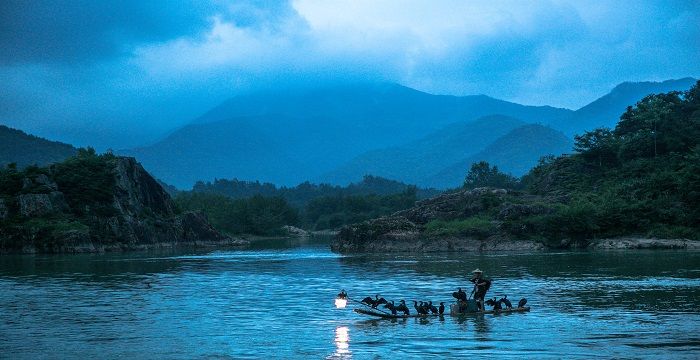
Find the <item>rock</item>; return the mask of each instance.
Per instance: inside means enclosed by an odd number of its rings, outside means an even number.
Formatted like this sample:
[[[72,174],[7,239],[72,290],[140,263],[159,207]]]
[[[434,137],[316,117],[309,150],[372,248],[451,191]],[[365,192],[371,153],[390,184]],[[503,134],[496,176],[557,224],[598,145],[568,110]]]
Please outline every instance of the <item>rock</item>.
[[[424,225],[431,221],[436,219],[445,220],[450,220],[469,217],[474,215],[483,210],[486,205],[482,200],[484,196],[489,194],[501,199],[508,192],[504,189],[482,188],[477,188],[472,190],[461,190],[449,193],[444,193],[433,198],[428,199],[416,202],[415,206],[409,209],[398,212],[392,215],[403,217],[416,224]]]
[[[307,237],[309,236],[309,232],[297,227],[288,225],[286,225],[281,228],[290,236],[295,237]]]
[[[31,178],[26,178],[22,179],[22,192],[41,193],[50,192],[54,191],[58,191],[58,187],[56,183],[49,178],[46,174],[39,174]]]
[[[116,157],[115,174],[116,186],[114,200],[114,207],[121,213],[125,215],[138,216],[147,208],[156,215],[171,217],[175,215],[175,206],[171,198],[159,183],[132,157]]]
[[[204,214],[200,212],[186,212],[181,217],[179,221],[182,228],[182,234],[180,240],[187,241],[226,241],[231,240],[231,238],[220,233],[209,224]]]
[[[51,200],[49,194],[23,194],[18,196],[18,200],[20,207],[20,215],[27,217],[37,217],[41,216],[46,215],[54,211]]]
[[[174,202],[161,186],[133,157],[102,158],[108,165],[112,165],[115,184],[112,190],[112,208],[85,206],[78,215],[71,212],[65,195],[48,176],[42,174],[24,179],[24,194],[16,196],[21,216],[36,217],[54,213],[64,216],[47,218],[41,225],[17,226],[0,230],[0,235],[14,240],[9,242],[0,242],[0,247],[11,243],[11,248],[0,248],[0,252],[50,253],[71,252],[92,252],[136,250],[164,247],[183,246],[246,246],[248,242],[241,239],[234,239],[219,232],[210,225],[203,213],[199,212],[176,213]],[[4,200],[0,209],[0,215],[10,212]]]
[[[618,238],[614,239],[603,239],[591,240],[588,246],[588,249],[595,250],[615,250],[638,249],[685,249],[696,250],[700,249],[700,241],[696,240],[682,239],[666,239],[644,238]]]
[[[414,240],[419,236],[420,232],[416,224],[401,216],[390,216],[371,220],[356,224],[349,225],[342,228],[332,242],[331,247],[332,251],[345,252],[352,252],[363,251],[379,240],[392,242],[393,241],[403,241]]]
[[[499,212],[496,217],[497,219],[502,220],[510,220],[517,219],[528,216],[537,215],[547,214],[551,213],[553,209],[540,205],[513,204],[509,203],[504,203],[500,208]]]

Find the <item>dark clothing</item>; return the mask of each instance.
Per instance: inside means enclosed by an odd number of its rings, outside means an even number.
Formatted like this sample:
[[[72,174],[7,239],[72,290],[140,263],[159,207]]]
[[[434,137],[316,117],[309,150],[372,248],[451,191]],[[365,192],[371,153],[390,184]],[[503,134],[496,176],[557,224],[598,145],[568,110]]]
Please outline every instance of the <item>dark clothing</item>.
[[[472,278],[471,282],[475,284],[474,291],[474,298],[477,302],[478,306],[481,311],[485,310],[484,305],[484,299],[487,292],[490,288],[491,284],[492,283],[490,279],[486,277],[482,273],[482,275]]]
[[[490,279],[482,275],[482,276],[471,279],[471,282],[475,284],[474,297],[477,298],[481,298],[485,297],[486,293],[490,289],[491,283],[492,283]]]

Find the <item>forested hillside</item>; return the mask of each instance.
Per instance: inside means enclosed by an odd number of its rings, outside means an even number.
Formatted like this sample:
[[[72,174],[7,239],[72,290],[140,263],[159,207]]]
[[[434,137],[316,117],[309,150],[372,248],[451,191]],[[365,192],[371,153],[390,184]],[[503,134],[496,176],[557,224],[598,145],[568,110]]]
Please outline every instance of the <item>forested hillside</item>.
[[[48,140],[35,136],[27,134],[19,130],[0,125],[0,167],[13,163],[22,168],[31,165],[37,165],[42,166],[62,161],[75,154],[78,150],[69,144]]]

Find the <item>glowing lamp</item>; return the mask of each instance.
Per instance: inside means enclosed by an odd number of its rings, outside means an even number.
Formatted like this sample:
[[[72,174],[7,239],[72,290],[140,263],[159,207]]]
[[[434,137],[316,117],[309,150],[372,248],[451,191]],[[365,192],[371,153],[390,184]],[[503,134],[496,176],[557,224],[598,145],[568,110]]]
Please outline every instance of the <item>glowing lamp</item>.
[[[347,294],[345,290],[341,290],[341,291],[337,296],[335,300],[335,306],[340,309],[345,308],[347,304],[347,298],[348,298]]]

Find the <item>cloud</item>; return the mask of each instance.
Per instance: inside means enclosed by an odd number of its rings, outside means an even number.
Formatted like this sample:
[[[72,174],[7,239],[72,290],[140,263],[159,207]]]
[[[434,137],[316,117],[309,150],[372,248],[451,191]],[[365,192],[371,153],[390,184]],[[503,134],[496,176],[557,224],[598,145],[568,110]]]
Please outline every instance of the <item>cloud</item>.
[[[505,1],[336,0],[295,0],[290,2],[201,0],[156,2],[138,1],[105,2],[84,0],[64,1],[31,1],[4,0],[0,4],[0,121],[49,136],[55,134],[77,143],[88,143],[100,135],[108,146],[132,145],[190,120],[225,98],[251,90],[349,80],[392,81],[433,93],[463,95],[480,93],[517,102],[577,108],[608,92],[619,81],[656,80],[700,75],[700,1],[590,1],[556,0],[535,2]],[[68,133],[66,129],[94,128],[91,134]]]

